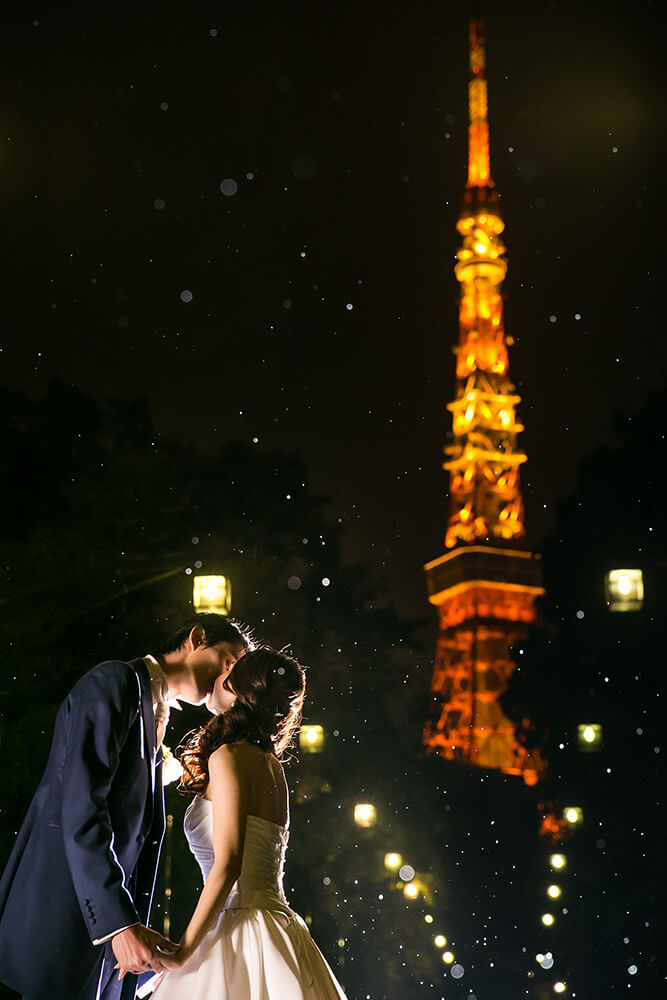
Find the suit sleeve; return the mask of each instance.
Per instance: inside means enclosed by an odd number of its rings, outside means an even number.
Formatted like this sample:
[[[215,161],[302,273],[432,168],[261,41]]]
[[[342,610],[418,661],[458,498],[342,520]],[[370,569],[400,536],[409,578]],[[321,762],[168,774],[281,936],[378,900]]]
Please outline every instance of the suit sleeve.
[[[84,677],[70,693],[67,748],[64,765],[62,822],[66,856],[81,911],[92,941],[97,941],[119,929],[141,921],[126,885],[126,876],[114,850],[114,836],[108,806],[108,797],[121,752],[138,712],[139,692],[136,674],[127,663],[113,662],[103,665]]]

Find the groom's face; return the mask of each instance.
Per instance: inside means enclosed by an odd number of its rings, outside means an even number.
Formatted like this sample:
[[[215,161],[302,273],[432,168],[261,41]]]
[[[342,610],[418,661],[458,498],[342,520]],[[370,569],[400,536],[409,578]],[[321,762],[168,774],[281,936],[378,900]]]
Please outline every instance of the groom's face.
[[[199,704],[204,703],[212,692],[216,679],[221,676],[225,677],[231,670],[235,663],[245,652],[244,646],[236,643],[221,642],[211,646],[207,646],[202,642],[193,649],[188,658],[196,688],[196,698],[192,703]]]

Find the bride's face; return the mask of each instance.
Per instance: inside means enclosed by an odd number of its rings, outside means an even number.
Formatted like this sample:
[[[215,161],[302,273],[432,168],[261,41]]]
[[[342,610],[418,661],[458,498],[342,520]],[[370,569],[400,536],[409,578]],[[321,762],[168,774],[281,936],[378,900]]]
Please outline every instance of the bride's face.
[[[233,689],[233,667],[230,672],[217,678],[214,685],[212,693],[207,702],[207,707],[210,712],[216,715],[222,714],[230,709],[236,700],[236,694]]]

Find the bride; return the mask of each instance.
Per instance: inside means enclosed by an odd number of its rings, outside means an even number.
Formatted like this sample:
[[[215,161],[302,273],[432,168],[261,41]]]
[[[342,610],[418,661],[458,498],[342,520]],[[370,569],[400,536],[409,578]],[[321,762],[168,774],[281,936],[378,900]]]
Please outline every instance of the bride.
[[[305,671],[294,659],[265,647],[251,652],[240,658],[226,678],[218,678],[207,706],[217,716],[188,739],[180,754],[184,772],[180,786],[196,794],[186,812],[184,828],[189,845],[202,870],[205,886],[175,955],[161,955],[160,963],[169,972],[156,975],[137,995],[144,996],[153,987],[158,1000],[346,1000],[344,994],[302,920],[287,904],[282,882],[289,823],[288,789],[280,759],[299,725],[305,690]]]

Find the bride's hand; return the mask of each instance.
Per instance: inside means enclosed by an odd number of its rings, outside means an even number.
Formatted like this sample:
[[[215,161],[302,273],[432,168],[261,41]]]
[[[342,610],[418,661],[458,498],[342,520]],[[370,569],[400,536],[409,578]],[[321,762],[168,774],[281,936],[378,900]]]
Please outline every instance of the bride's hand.
[[[192,956],[193,952],[185,947],[181,947],[178,951],[170,955],[161,955],[160,961],[163,968],[169,971],[175,971],[183,968]]]

